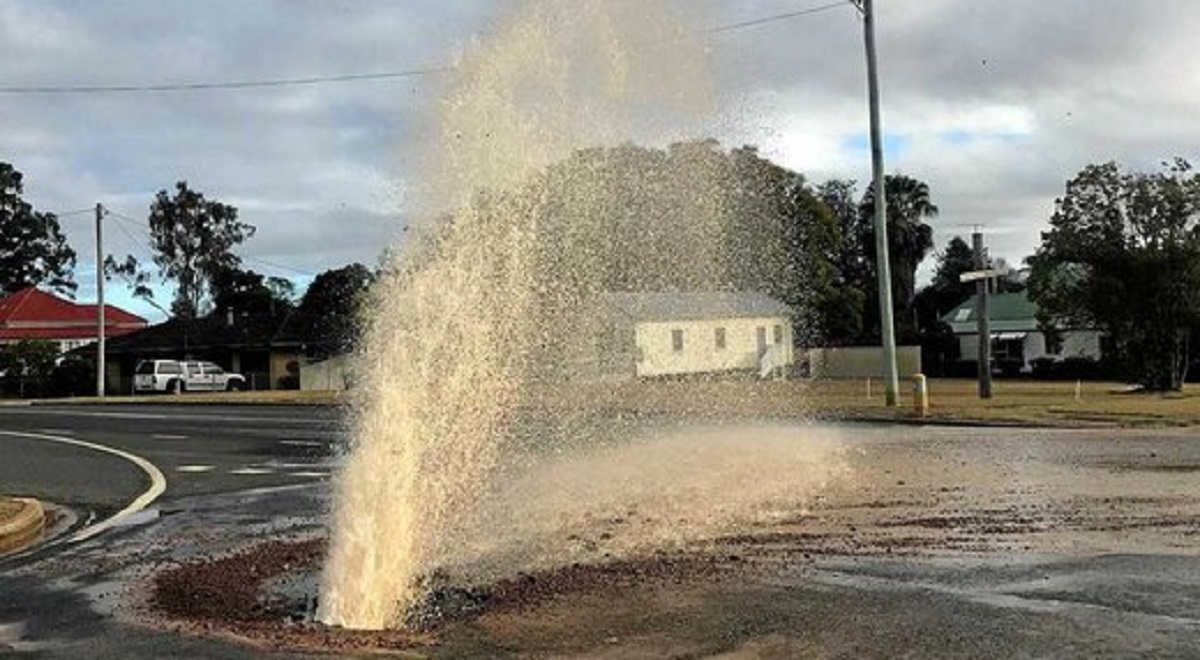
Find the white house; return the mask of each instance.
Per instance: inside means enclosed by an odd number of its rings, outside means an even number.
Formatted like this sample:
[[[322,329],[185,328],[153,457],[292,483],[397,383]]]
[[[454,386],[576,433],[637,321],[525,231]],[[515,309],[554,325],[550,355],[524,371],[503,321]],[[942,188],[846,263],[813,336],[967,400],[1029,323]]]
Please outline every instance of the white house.
[[[1059,360],[1070,358],[1100,359],[1102,355],[1101,344],[1102,332],[1091,329],[1062,329],[1058,331],[1061,340],[1057,346],[1049,346],[1045,335],[1038,326],[1036,318],[1037,306],[1023,293],[992,294],[989,299],[989,315],[993,358],[995,366],[1006,371],[1025,373],[1032,371],[1032,361],[1044,358]],[[959,342],[960,360],[975,360],[978,352],[976,297],[972,297],[942,318],[951,328]]]
[[[613,293],[602,296],[592,330],[591,373],[602,376],[651,377],[739,371],[767,374],[784,370],[793,362],[793,336],[789,308],[765,294],[750,292],[701,292],[697,293]]]

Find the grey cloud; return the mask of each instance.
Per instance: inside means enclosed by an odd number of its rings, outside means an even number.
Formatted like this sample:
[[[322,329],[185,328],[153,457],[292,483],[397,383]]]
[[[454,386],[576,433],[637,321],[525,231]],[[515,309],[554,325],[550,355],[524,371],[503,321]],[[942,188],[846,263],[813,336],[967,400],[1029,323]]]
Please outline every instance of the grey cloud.
[[[1139,166],[1200,151],[1200,69],[1190,66],[1193,35],[1200,32],[1200,3],[1124,0],[879,0],[885,125],[909,138],[905,150],[888,154],[889,169],[927,179],[944,214],[934,225],[941,241],[977,222],[991,227],[994,250],[1014,263],[1032,251],[1064,181],[1089,162],[1113,159]],[[245,254],[310,273],[353,260],[371,263],[401,227],[405,189],[419,174],[420,130],[444,79],[434,77],[236,92],[60,96],[7,96],[0,99],[0,159],[11,161],[27,175],[29,198],[42,208],[68,211],[101,201],[142,220],[154,192],[184,178],[211,196],[240,206],[244,218],[261,228]],[[85,3],[0,0],[0,48],[5,54],[4,85],[242,80],[396,70],[449,64],[460,47],[512,2],[355,1],[295,0],[164,3],[157,0],[99,0]],[[765,152],[816,180],[832,177],[866,180],[870,163],[844,143],[865,133],[866,105],[860,22],[850,7],[707,37],[717,91],[727,110],[714,130],[726,143],[758,142]],[[675,0],[679,11],[696,29],[799,9],[809,4],[792,0]],[[82,256],[91,250],[87,218],[72,218],[67,231]],[[954,145],[943,134],[954,129],[980,131],[979,140]],[[1015,134],[986,136],[990,124]]]

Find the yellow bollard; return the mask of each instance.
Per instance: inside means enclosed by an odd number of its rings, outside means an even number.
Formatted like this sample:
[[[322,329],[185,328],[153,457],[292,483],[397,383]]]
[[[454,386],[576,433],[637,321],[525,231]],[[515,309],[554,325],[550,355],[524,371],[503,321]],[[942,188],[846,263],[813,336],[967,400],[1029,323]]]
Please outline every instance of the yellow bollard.
[[[927,378],[922,374],[915,374],[913,377],[913,395],[914,409],[918,416],[923,418],[927,415],[928,409],[928,401]]]

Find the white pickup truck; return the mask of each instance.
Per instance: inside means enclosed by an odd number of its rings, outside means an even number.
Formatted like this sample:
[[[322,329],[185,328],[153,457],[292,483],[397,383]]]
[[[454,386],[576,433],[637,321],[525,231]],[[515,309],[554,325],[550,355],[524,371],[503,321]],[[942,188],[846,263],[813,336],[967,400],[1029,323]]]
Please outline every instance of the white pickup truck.
[[[141,363],[137,366],[134,382],[134,392],[165,392],[178,393],[186,391],[229,391],[245,389],[245,378],[239,374],[226,372],[215,363],[198,361],[150,360]]]
[[[245,389],[245,378],[239,374],[226,372],[219,366],[210,362],[183,361],[181,365],[184,373],[183,378],[183,386],[186,391],[232,391]]]

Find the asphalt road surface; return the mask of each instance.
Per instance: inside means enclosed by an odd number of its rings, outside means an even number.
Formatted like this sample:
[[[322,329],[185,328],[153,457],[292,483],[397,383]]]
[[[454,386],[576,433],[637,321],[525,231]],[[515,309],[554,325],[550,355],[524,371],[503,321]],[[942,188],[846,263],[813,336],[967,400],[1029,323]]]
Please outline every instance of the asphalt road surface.
[[[100,444],[146,458],[166,476],[166,498],[308,482],[328,477],[334,445],[341,433],[336,410],[323,407],[114,406],[0,407],[0,454],[0,489],[10,495],[26,495],[69,506],[108,511],[117,510],[150,485],[144,472],[124,458],[46,438],[64,438]]]
[[[702,429],[676,428],[659,440],[573,457],[554,454],[495,494],[501,532],[526,549],[545,547],[566,563],[600,564],[610,555],[663,539],[661,524],[696,534],[697,545],[730,565],[720,579],[651,580],[625,574],[599,590],[564,587],[552,597],[447,626],[427,652],[454,657],[559,656],[615,657],[1200,657],[1200,434],[1192,430],[1058,431],[897,427],[812,427],[706,423]],[[266,539],[323,535],[329,503],[329,480],[343,438],[337,412],[327,408],[108,407],[0,408],[0,492],[39,496],[77,514],[72,528],[33,552],[0,560],[0,653],[59,658],[254,657],[297,654],[176,629],[146,613],[147,578],[178,561],[222,555]],[[141,458],[162,475],[166,487],[152,502],[87,540],[71,540],[71,533],[108,520],[154,489],[154,477],[129,457]],[[759,494],[771,501],[772,509],[735,529],[716,513],[750,506]],[[116,455],[63,440],[92,443],[128,454]],[[770,487],[780,477],[790,480],[788,490]]]

